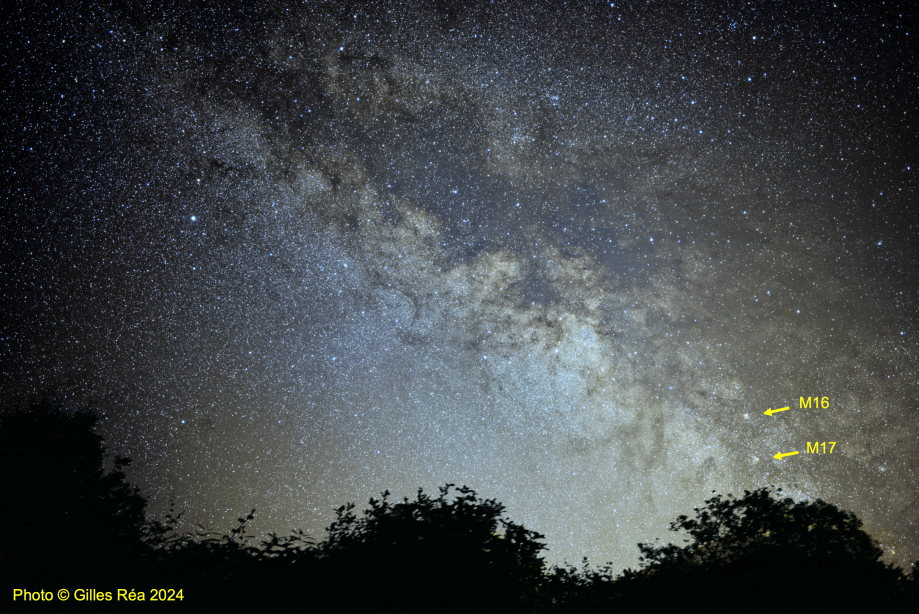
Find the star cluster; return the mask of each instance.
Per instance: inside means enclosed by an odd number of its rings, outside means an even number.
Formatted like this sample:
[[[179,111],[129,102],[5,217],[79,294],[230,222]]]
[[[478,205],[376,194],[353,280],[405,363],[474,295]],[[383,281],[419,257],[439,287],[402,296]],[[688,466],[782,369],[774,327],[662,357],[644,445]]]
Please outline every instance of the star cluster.
[[[634,567],[638,541],[652,540],[712,491],[735,492],[775,483],[799,499],[819,497],[856,512],[895,562],[919,559],[919,426],[917,352],[916,164],[917,65],[910,21],[888,5],[716,3],[719,8],[649,2],[522,5],[276,3],[256,8],[136,9],[23,9],[6,21],[5,146],[3,381],[11,399],[50,392],[97,405],[109,449],[134,457],[134,478],[161,515],[173,493],[190,522],[223,528],[254,506],[258,531],[301,528],[320,538],[335,506],[390,490],[400,496],[452,481],[504,502],[515,520],[546,535],[552,562],[582,559]],[[804,454],[805,442],[837,441],[833,455]],[[800,408],[799,398],[828,397],[828,407]],[[802,454],[778,461],[772,455],[794,450]]]

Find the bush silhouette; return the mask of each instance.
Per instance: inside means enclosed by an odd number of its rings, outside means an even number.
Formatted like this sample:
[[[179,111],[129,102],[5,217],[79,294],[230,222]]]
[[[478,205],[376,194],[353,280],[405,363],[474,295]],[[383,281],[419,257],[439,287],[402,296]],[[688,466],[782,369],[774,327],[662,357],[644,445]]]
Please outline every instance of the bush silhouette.
[[[280,539],[274,532],[261,542],[253,543],[253,537],[246,535],[247,523],[254,518],[255,510],[238,520],[239,524],[227,534],[219,534],[202,529],[193,534],[176,531],[183,514],[176,514],[172,508],[163,522],[153,521],[147,524],[146,544],[148,548],[142,555],[140,565],[148,574],[148,580],[156,579],[161,585],[194,587],[188,594],[195,595],[197,603],[239,605],[247,601],[283,603],[291,596],[277,588],[294,582],[301,585],[317,579],[315,542],[299,531]]]
[[[257,545],[245,537],[246,525],[256,510],[239,520],[239,525],[226,536],[202,531],[196,535],[175,533],[179,518],[171,512],[164,523],[150,523],[151,542],[155,549],[150,567],[162,580],[191,582],[209,601],[238,605],[241,601],[270,599],[273,604],[298,605],[307,596],[312,605],[353,611],[367,607],[386,611],[412,603],[435,603],[440,611],[492,611],[523,606],[535,611],[543,578],[542,536],[503,517],[505,508],[495,500],[480,499],[472,489],[446,484],[435,498],[419,490],[415,499],[392,503],[387,490],[380,499],[371,499],[369,508],[358,516],[353,502],[338,508],[325,541],[317,544],[300,532],[281,539],[273,534]],[[296,587],[296,591],[281,590],[283,586]]]
[[[322,559],[337,578],[347,579],[350,594],[348,600],[351,605],[380,605],[379,598],[385,595],[393,603],[406,603],[417,600],[433,600],[448,609],[496,609],[535,602],[543,570],[541,535],[503,517],[505,506],[492,499],[480,499],[471,488],[448,484],[439,488],[439,496],[431,497],[419,489],[416,500],[392,503],[388,500],[389,492],[384,492],[381,500],[371,499],[369,508],[360,516],[354,514],[354,504],[340,507],[336,513],[336,519],[328,529],[328,539],[319,546]]]

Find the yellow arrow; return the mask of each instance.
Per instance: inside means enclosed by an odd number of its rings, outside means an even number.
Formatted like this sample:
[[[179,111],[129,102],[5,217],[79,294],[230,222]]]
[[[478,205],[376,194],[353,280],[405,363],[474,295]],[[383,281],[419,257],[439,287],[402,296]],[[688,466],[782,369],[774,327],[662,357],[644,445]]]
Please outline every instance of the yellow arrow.
[[[787,453],[777,453],[777,454],[772,457],[779,460],[780,460],[784,457],[799,454],[799,452],[795,451]]]
[[[776,413],[790,409],[790,407],[784,407],[786,408],[772,409],[771,408],[764,412],[765,415],[772,416]]]

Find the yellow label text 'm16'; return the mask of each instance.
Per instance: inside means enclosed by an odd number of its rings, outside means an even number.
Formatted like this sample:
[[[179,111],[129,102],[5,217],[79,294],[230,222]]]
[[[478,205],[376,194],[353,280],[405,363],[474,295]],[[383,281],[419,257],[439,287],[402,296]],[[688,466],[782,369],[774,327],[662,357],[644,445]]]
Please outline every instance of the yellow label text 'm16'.
[[[813,408],[829,408],[829,401],[828,397],[814,397],[799,397],[799,408],[810,408],[812,407],[811,403],[813,402]]]

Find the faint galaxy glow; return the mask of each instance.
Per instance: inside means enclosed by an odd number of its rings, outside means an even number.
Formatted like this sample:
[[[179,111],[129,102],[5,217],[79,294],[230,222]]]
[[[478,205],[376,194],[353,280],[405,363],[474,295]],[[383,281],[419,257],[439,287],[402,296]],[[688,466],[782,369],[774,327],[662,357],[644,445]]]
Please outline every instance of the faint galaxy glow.
[[[301,528],[319,538],[337,506],[391,490],[399,497],[454,481],[505,503],[511,518],[546,535],[551,562],[582,559],[635,567],[638,542],[665,535],[670,521],[698,505],[713,490],[736,493],[773,483],[799,498],[821,498],[856,512],[897,562],[919,559],[919,440],[915,180],[917,76],[909,23],[892,8],[807,3],[690,5],[619,2],[533,8],[526,4],[464,10],[378,3],[347,11],[335,3],[269,3],[261,9],[208,8],[191,11],[22,10],[6,23],[5,146],[3,383],[11,399],[56,390],[77,402],[92,400],[105,418],[102,428],[110,450],[130,455],[154,516],[164,514],[173,492],[189,523],[224,528],[255,506],[257,531]],[[812,441],[837,441],[833,455],[804,454]],[[799,408],[799,397],[828,397],[829,408]]]

